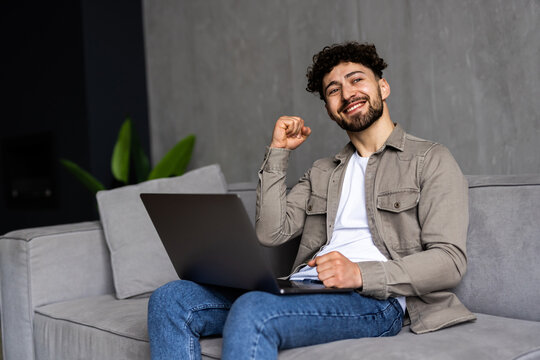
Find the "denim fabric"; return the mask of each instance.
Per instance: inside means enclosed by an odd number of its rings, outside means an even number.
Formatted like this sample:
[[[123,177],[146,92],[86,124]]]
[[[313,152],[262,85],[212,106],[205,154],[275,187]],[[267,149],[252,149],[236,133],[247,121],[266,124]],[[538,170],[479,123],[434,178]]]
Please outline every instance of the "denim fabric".
[[[403,311],[396,299],[379,300],[363,296],[355,292],[347,293],[291,295],[277,295],[256,291],[244,293],[234,290],[201,285],[182,280],[169,283],[155,291],[149,300],[148,327],[152,359],[201,359],[199,340],[201,336],[218,335],[223,334],[222,359],[277,359],[278,350],[311,345],[352,338],[388,336],[396,335],[402,329]]]

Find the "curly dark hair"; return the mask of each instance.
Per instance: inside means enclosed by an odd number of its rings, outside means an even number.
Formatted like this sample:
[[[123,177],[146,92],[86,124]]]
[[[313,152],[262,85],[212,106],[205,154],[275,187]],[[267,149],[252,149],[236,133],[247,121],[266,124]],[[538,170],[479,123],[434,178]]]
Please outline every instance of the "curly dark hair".
[[[331,71],[334,67],[342,62],[352,62],[361,64],[371,69],[378,78],[382,78],[382,72],[387,66],[383,59],[378,56],[375,45],[366,43],[362,44],[355,42],[348,42],[341,44],[336,44],[324,47],[323,50],[313,56],[313,64],[309,67],[306,75],[308,79],[308,84],[306,90],[312,93],[318,92],[322,100],[325,100],[322,85],[323,77]]]

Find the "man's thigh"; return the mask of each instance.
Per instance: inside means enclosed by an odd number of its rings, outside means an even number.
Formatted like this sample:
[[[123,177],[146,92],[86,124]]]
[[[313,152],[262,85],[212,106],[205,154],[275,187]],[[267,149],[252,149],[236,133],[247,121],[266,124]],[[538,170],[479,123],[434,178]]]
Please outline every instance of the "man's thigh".
[[[276,346],[280,349],[311,345],[352,338],[390,336],[397,334],[402,327],[403,311],[396,299],[379,300],[363,296],[355,292],[295,295],[277,295],[260,292],[250,292],[243,295],[235,301],[227,319],[225,332],[227,336],[246,336],[250,332],[255,332],[268,338],[274,339]]]

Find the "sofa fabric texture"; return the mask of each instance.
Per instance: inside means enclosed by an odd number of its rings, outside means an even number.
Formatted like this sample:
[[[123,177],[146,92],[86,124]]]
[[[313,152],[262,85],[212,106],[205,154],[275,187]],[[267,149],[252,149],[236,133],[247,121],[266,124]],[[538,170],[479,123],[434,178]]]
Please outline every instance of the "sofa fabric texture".
[[[537,305],[540,292],[540,269],[535,260],[540,254],[540,175],[525,176],[468,176],[469,187],[470,221],[468,233],[468,271],[455,291],[462,302],[477,315],[477,320],[423,335],[414,335],[407,326],[395,337],[355,339],[281,351],[279,359],[461,359],[508,359],[525,360],[540,359],[540,311]],[[102,221],[18,230],[0,237],[0,258],[1,314],[4,360],[65,359],[149,359],[149,347],[146,323],[148,294],[118,300],[113,283],[113,268],[109,249],[101,223]],[[298,242],[294,242],[268,252],[278,272],[290,270]],[[255,183],[230,184],[227,192],[239,194],[250,215],[255,213]],[[204,359],[220,359],[221,337],[200,339]],[[134,258],[132,262],[140,264],[141,258]],[[139,269],[135,275],[142,275]]]
[[[33,345],[33,320],[35,308],[51,303],[61,303],[67,300],[114,292],[110,262],[110,256],[99,221],[17,230],[0,237],[0,253],[1,315],[3,354],[3,359],[35,359],[35,353]]]
[[[135,185],[125,186],[120,188],[98,192],[97,197],[100,216],[106,240],[110,251],[114,282],[117,298],[123,299],[151,292],[158,287],[178,278],[163,246],[149,218],[139,195],[143,193],[224,193],[228,190],[226,182],[219,165],[210,165],[187,173],[178,177],[152,180]]]
[[[482,314],[478,314],[478,321],[470,326],[457,325],[446,330],[422,335],[414,335],[407,326],[395,337],[346,340],[325,344],[281,351],[279,359],[301,359],[312,360],[315,353],[317,359],[405,359],[416,360],[420,352],[425,359],[512,359],[535,350],[534,344],[540,332],[540,322],[512,319]],[[84,359],[87,353],[93,353],[96,359],[116,359],[121,358],[137,360],[149,359],[150,354],[146,322],[146,313],[148,298],[119,300],[107,295],[94,298],[90,298],[45,306],[36,310],[35,321],[35,335],[38,358],[42,360],[63,359]],[[206,338],[201,341],[202,352],[207,358],[219,359],[221,350],[221,338]],[[65,347],[64,343],[77,343],[76,347]],[[63,339],[55,342],[50,339]],[[47,353],[47,357],[40,356]]]
[[[34,323],[36,358],[44,360],[65,359],[86,359],[89,353],[96,359],[148,359],[150,356],[145,315],[148,299],[133,299],[117,300],[113,295],[104,295],[66,302],[47,305],[36,310]],[[65,346],[66,343],[71,344],[77,344],[77,346]]]
[[[470,259],[465,277],[456,289],[457,296],[474,312],[482,312],[514,318],[540,320],[540,306],[534,305],[540,301],[540,272],[537,265],[540,254],[540,188],[538,184],[523,182],[527,177],[506,177],[506,183],[500,179],[494,181],[487,177],[474,176],[469,178],[470,218],[467,254]]]

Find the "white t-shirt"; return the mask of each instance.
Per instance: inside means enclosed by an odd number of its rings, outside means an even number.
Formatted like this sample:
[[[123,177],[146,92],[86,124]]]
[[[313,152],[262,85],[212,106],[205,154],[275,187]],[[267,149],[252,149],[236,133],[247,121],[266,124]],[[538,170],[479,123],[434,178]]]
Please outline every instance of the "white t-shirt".
[[[318,257],[336,250],[353,262],[376,261],[387,261],[387,259],[374,245],[368,223],[365,202],[365,172],[369,158],[361,157],[356,151],[352,156],[347,166],[337,213],[333,234],[330,242],[317,253]],[[291,280],[298,280],[309,279],[318,280],[318,275],[316,269],[307,265],[291,276]],[[399,297],[398,300],[405,312],[405,301],[404,297]]]

